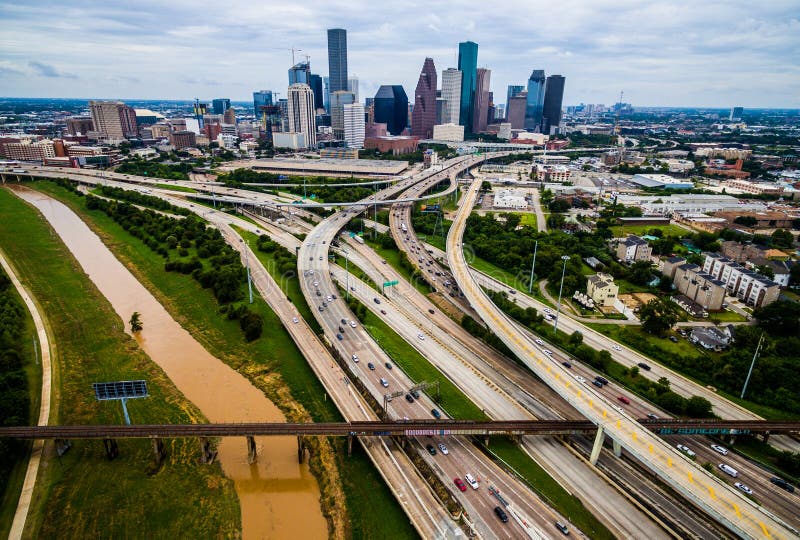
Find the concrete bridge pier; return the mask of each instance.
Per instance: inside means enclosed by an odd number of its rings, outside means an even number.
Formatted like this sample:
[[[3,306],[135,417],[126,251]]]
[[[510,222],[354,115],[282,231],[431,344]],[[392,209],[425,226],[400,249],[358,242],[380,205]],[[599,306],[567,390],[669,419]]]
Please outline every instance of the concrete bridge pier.
[[[297,437],[298,453],[298,463],[302,464],[304,461],[306,448],[305,447],[304,439],[301,435]]]
[[[484,437],[484,446],[488,448],[489,446],[490,437],[487,435],[485,436]]]
[[[590,462],[592,465],[596,465],[598,459],[603,446],[605,435],[604,430],[602,426],[598,426],[598,427],[593,447],[590,456]]]
[[[251,464],[255,463],[257,459],[257,450],[255,441],[253,436],[246,436],[248,451],[248,463]]]
[[[107,439],[103,439],[104,446],[106,453],[108,459],[111,460],[115,459],[119,455],[118,445],[115,439],[105,438]]]
[[[156,466],[160,467],[166,455],[166,451],[165,446],[162,439],[156,437],[152,438],[152,442],[155,459]]]
[[[201,437],[199,441],[201,453],[201,463],[208,464],[212,463],[215,459],[216,455],[216,451],[213,450],[210,439],[206,437]]]
[[[347,450],[348,456],[352,456],[352,451],[353,441],[355,437],[354,435],[348,435],[347,442]]]
[[[762,435],[763,441],[765,444],[768,443],[770,433],[769,431],[765,431]]]
[[[617,457],[621,457],[622,453],[622,448],[620,443],[616,440],[612,440],[613,446],[613,451],[615,456]]]

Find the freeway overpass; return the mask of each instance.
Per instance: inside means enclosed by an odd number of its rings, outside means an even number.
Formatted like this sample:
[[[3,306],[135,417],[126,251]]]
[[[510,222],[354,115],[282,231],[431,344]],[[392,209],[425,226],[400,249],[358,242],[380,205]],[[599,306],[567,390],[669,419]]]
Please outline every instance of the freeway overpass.
[[[521,420],[502,421],[425,420],[414,419],[406,421],[365,421],[330,423],[237,423],[203,424],[127,425],[82,425],[10,426],[0,427],[0,437],[24,439],[86,439],[119,438],[263,436],[363,436],[367,437],[392,436],[415,436],[433,434],[440,436],[475,435],[485,436],[498,435],[563,435],[596,432],[597,426],[589,420]],[[642,425],[657,433],[686,435],[794,432],[800,432],[800,421],[741,421],[698,419],[676,420],[641,420]]]

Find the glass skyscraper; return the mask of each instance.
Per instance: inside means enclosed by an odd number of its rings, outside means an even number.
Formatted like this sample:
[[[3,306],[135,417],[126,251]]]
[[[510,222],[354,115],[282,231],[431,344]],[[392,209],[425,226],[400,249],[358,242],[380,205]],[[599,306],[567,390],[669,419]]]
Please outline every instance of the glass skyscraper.
[[[222,114],[231,107],[230,103],[230,99],[226,98],[218,98],[212,100],[212,110],[214,114]]]
[[[348,81],[347,52],[347,47],[346,30],[342,29],[327,29],[328,43],[329,75],[330,83],[329,92],[344,91],[349,90]]]
[[[273,105],[273,96],[272,91],[263,90],[261,91],[257,91],[253,93],[254,109],[255,118],[260,119],[263,112],[263,107],[265,107]]]
[[[474,94],[477,76],[477,66],[478,44],[468,41],[459,43],[458,68],[462,73],[460,113],[460,125],[465,126],[465,133],[473,133],[472,127],[474,103]]]
[[[393,135],[400,135],[406,128],[408,121],[408,98],[402,86],[400,85],[383,85],[379,89],[374,98],[374,123],[387,123],[387,131]]]
[[[288,75],[289,85],[298,84],[305,84],[310,86],[310,64],[306,62],[301,62],[296,64],[288,70]]]
[[[547,77],[545,94],[543,107],[542,132],[546,134],[551,134],[559,126],[562,112],[562,105],[565,82],[565,78],[560,75],[552,75]]]
[[[529,131],[541,129],[544,99],[545,97],[545,75],[544,70],[533,70],[528,82],[527,89],[527,99],[525,117],[524,128]]]

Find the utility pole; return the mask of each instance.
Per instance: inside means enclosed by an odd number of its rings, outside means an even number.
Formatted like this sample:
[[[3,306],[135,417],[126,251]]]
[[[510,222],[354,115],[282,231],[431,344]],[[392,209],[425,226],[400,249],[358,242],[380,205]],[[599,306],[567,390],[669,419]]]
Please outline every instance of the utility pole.
[[[535,245],[532,263],[530,280],[529,283],[529,294],[532,294],[532,290],[534,279],[535,262],[538,246],[538,240],[536,240]]]
[[[554,324],[554,335],[558,334],[557,333],[557,328],[560,314],[561,300],[563,288],[563,284],[565,273],[565,269],[567,261],[571,258],[565,255],[561,257],[563,261],[561,281],[559,292],[557,309],[556,318]]]
[[[763,343],[765,334],[766,333],[762,332],[749,369],[748,373],[741,392],[740,398],[744,399],[745,394],[751,375],[753,371],[756,360],[760,353]]]
[[[246,269],[248,286],[249,296],[249,303],[252,304],[253,302],[253,296],[251,276],[249,262],[248,252],[249,246],[249,242],[246,242],[244,248],[246,263]]]

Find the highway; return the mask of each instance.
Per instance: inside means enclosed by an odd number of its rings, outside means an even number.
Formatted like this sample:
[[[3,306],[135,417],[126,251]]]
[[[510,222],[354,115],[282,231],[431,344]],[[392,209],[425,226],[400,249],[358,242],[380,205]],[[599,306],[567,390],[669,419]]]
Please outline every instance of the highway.
[[[674,448],[649,432],[623,411],[616,410],[616,403],[596,392],[592,387],[577,381],[567,368],[554,362],[537,350],[533,341],[516,331],[514,323],[493,304],[470,273],[462,251],[461,242],[466,222],[476,198],[480,183],[476,180],[466,195],[448,235],[447,254],[450,268],[465,295],[487,325],[531,370],[588,418],[601,427],[604,433],[611,437],[615,443],[647,466],[673,488],[737,534],[751,538],[788,538],[796,534],[779,520],[763,511],[759,506],[688,459]]]
[[[301,276],[301,287],[328,339],[350,363],[355,376],[361,380],[379,403],[383,403],[383,392],[403,392],[387,405],[387,414],[394,419],[430,417],[433,408],[444,417],[449,416],[423,393],[418,399],[402,398],[414,384],[392,361],[353,317],[331,280],[328,250],[337,233],[360,209],[355,209],[336,213],[320,223],[306,238],[299,252],[298,265]],[[563,518],[544,505],[521,483],[497,467],[471,443],[458,437],[449,439],[447,457],[440,454],[430,456],[420,447],[422,453],[447,486],[453,486],[453,478],[462,478],[469,472],[483,484],[490,483],[500,490],[512,503],[516,515],[522,516],[522,520],[507,524],[501,523],[494,514],[495,500],[484,488],[463,492],[453,489],[458,499],[465,507],[477,533],[482,536],[511,537],[510,529],[519,528],[514,535],[542,536],[553,528],[552,522]],[[408,187],[423,178],[414,178],[377,194],[360,208],[364,210],[376,200],[387,199],[394,191]],[[433,182],[444,179],[448,171],[429,171],[424,177],[438,176]],[[474,157],[452,159],[451,164],[477,163]],[[371,303],[381,302],[380,295],[375,294]],[[441,441],[434,439],[430,443],[422,439],[423,444],[436,444]],[[354,353],[358,357],[358,363],[351,358]],[[373,363],[374,370],[369,369],[368,363]],[[385,379],[385,386],[379,381]]]

